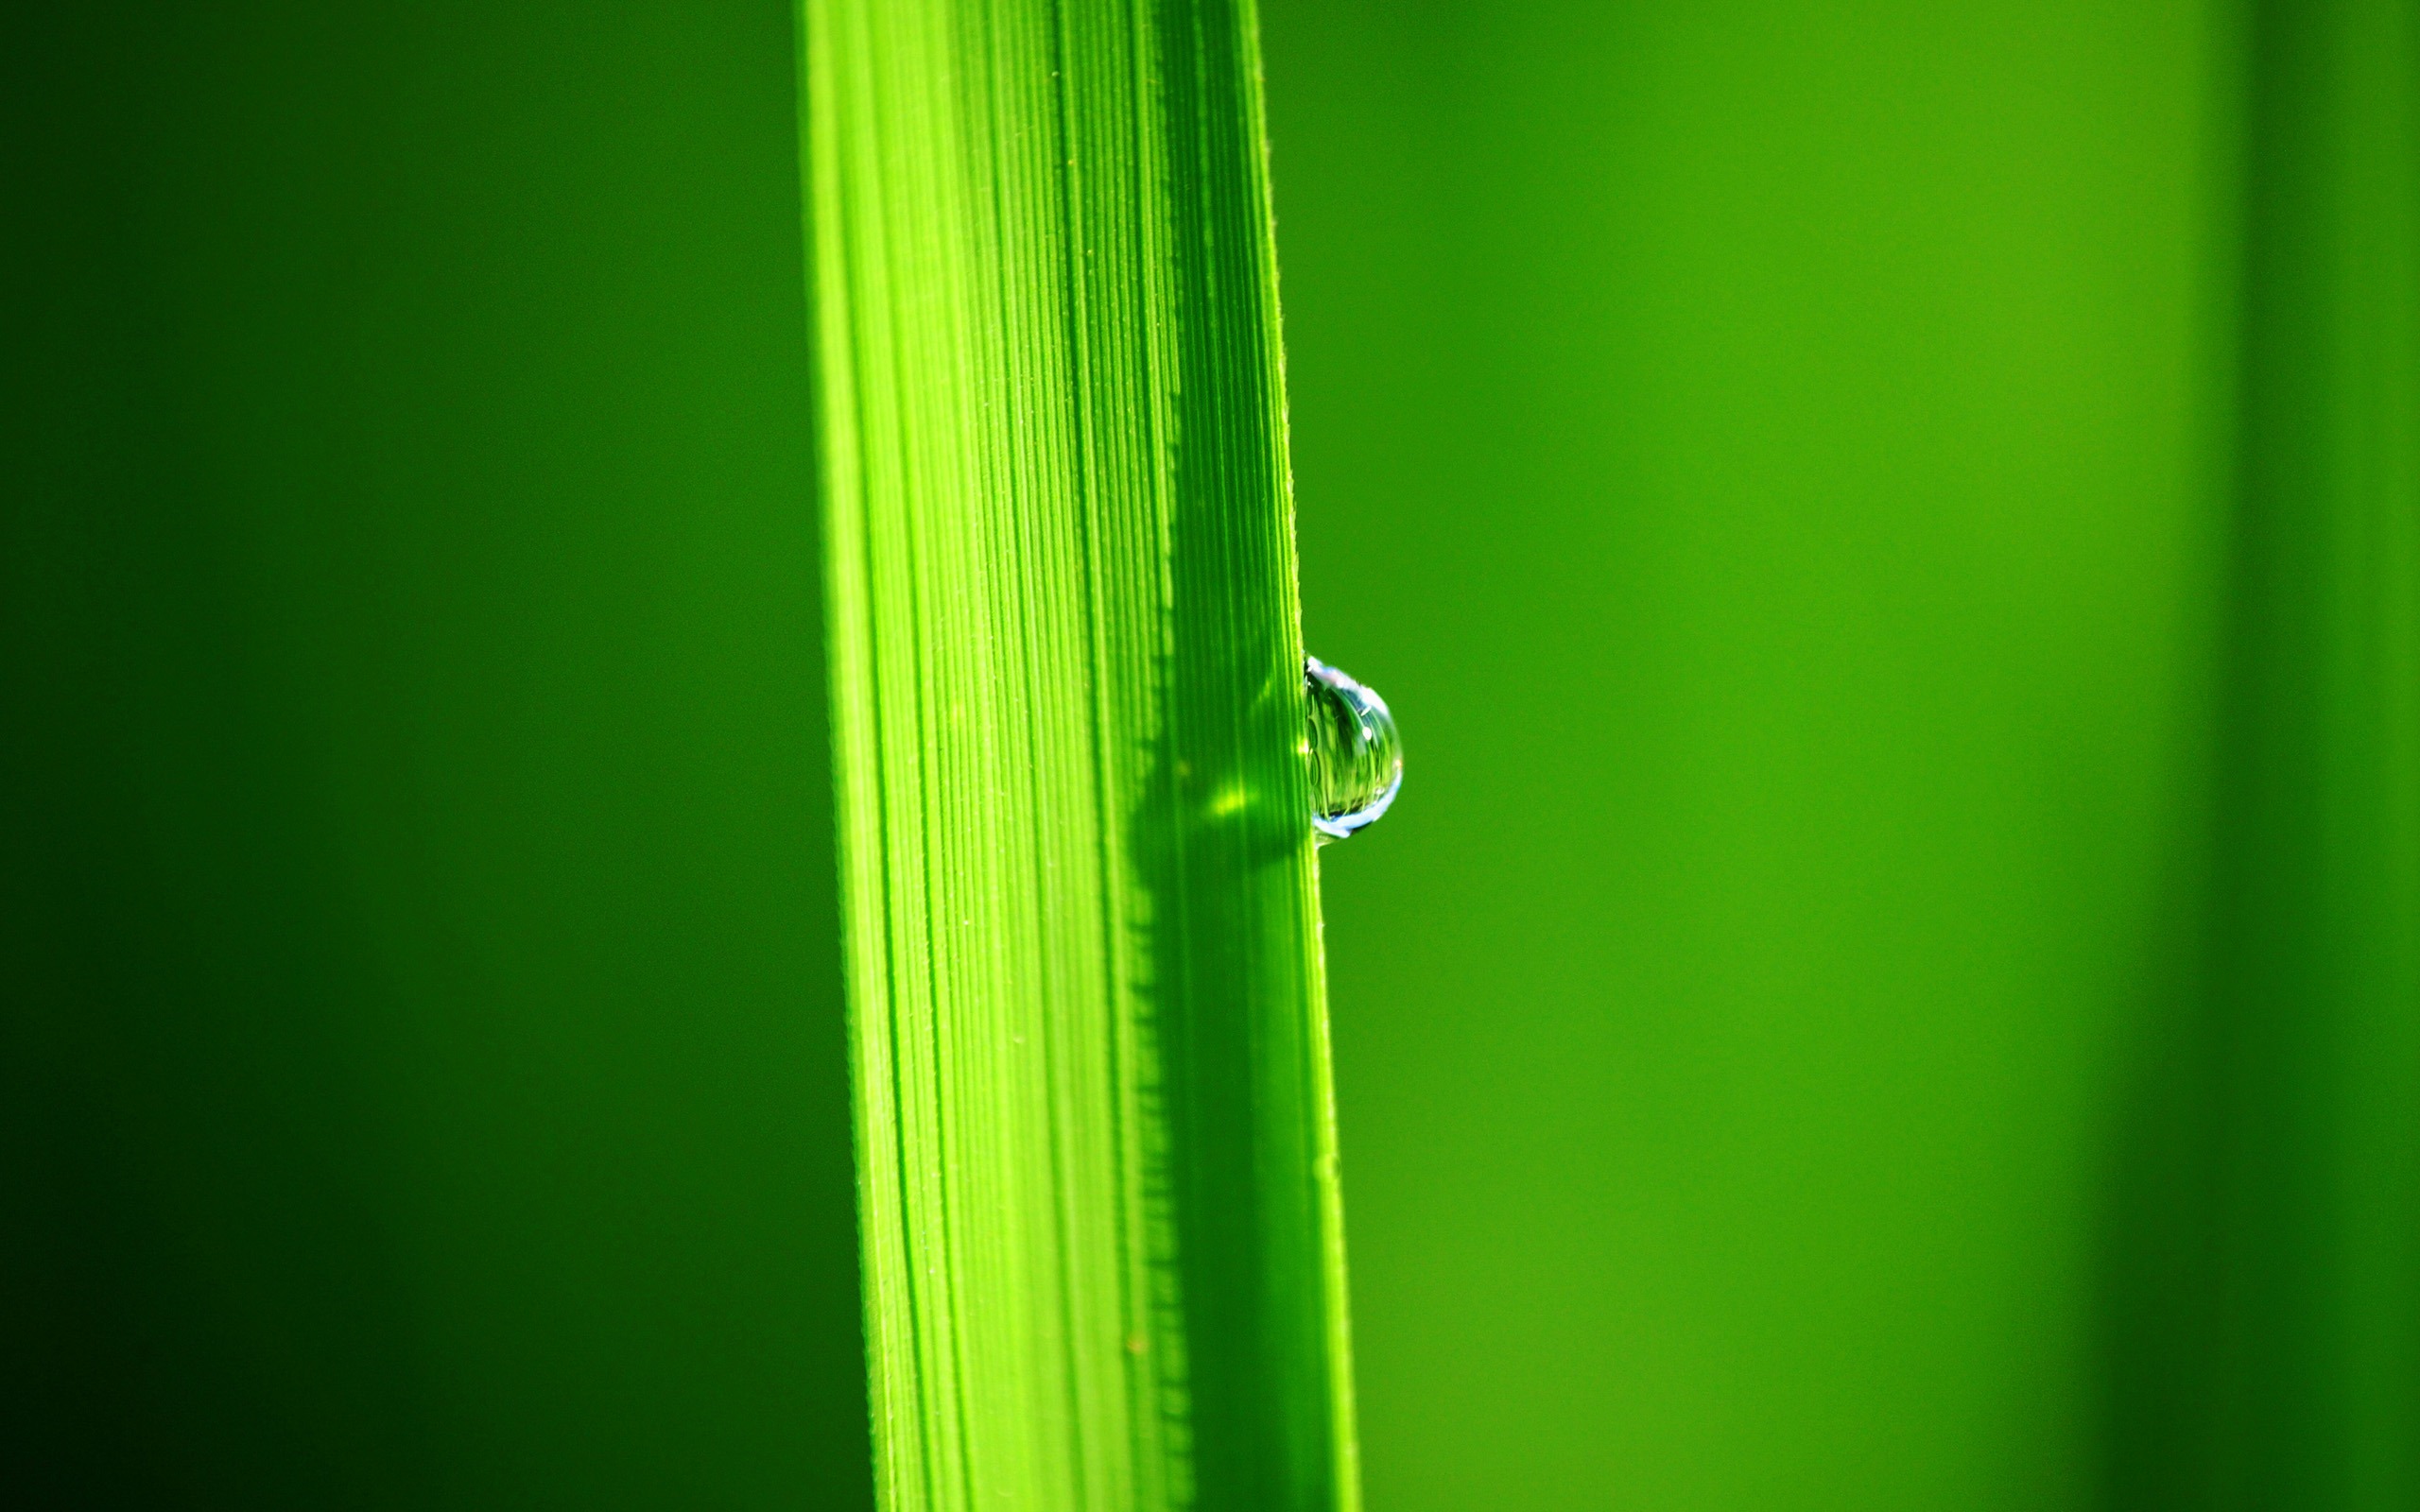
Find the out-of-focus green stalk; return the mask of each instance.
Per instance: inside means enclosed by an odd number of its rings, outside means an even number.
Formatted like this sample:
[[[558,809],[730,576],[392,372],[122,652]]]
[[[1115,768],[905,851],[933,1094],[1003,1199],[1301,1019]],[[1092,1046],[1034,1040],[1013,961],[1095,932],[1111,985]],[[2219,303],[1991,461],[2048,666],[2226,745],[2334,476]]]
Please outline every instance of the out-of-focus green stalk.
[[[2126,1195],[2124,1220],[2163,1235],[2114,1311],[2129,1349],[2113,1388],[2113,1505],[2363,1511],[2420,1503],[2420,11],[2402,0],[2261,0],[2243,12],[2230,572],[2225,592],[2207,922],[2191,1051],[2163,1072],[2178,1085],[2176,1162],[2152,1168]]]
[[[2270,0],[2255,9],[2249,64],[2241,466],[2221,840],[2217,1000],[2238,1067],[2226,1140],[2236,1177],[2221,1224],[2221,1413],[2215,1472],[2251,1504],[2357,1508],[2411,1505],[2420,1492],[2420,1109],[2411,1099],[2420,1076],[2420,12],[2400,0]]]
[[[889,1508],[1304,1510],[1356,1503],[1329,1068],[1303,738],[1302,663],[1254,15],[1248,2],[806,0],[803,29],[834,692],[878,1483]]]

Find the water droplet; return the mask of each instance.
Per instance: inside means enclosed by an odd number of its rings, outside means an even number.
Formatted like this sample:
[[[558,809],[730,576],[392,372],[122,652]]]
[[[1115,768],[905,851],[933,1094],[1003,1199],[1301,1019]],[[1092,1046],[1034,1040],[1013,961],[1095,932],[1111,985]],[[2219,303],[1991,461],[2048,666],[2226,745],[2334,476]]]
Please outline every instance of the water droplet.
[[[1305,749],[1310,768],[1313,825],[1319,845],[1344,838],[1382,816],[1395,798],[1403,777],[1399,734],[1384,698],[1343,673],[1306,656],[1305,665],[1308,727]]]

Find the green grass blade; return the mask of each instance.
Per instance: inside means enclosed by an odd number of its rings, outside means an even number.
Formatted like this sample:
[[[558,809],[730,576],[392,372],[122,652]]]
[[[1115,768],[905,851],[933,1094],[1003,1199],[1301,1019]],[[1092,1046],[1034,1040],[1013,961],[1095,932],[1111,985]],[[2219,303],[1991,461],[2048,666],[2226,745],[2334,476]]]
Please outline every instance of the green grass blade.
[[[889,1508],[1332,1508],[1357,1503],[1323,987],[1303,741],[1302,664],[1254,16],[1249,4],[807,0],[804,28],[834,675],[877,1473]]]

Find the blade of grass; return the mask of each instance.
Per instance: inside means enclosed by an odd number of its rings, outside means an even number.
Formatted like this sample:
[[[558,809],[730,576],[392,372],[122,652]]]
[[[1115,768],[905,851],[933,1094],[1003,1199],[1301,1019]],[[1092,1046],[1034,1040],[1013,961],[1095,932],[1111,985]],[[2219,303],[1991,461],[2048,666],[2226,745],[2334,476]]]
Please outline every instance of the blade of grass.
[[[2420,1314],[2410,1283],[2420,1256],[2420,1119],[2411,1092],[2420,1066],[2420,12],[2400,0],[2262,0],[2246,10],[2238,420],[2208,971],[2210,1029],[2224,1068],[2214,1090],[2222,1186],[2200,1255],[2216,1259],[2215,1316],[2198,1321],[2208,1366],[2169,1369],[2206,1397],[2204,1473],[2273,1505],[2407,1506],[2420,1497],[2414,1416],[2420,1402]]]
[[[877,1478],[889,1508],[1309,1509],[1357,1505],[1325,1012],[1303,738],[1302,665],[1254,12],[1229,0],[805,0],[803,28],[833,671]]]
[[[2420,13],[2403,0],[2256,0],[2227,18],[2230,175],[2229,361],[2212,373],[2230,421],[2228,510],[2199,955],[2147,1057],[2112,1205],[2106,1503],[2115,1506],[2387,1507],[2420,1503],[2420,1304],[2410,1281],[2420,1261]]]

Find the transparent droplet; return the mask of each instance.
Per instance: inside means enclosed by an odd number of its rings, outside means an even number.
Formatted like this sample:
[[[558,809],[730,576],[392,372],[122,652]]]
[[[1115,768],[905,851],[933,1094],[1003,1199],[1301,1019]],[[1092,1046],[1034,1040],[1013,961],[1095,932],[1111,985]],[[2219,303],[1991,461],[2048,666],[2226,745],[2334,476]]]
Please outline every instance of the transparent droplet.
[[[1313,825],[1319,845],[1346,837],[1381,817],[1395,798],[1403,777],[1399,734],[1384,698],[1343,673],[1306,656],[1305,665],[1308,724],[1305,750],[1309,762]]]

